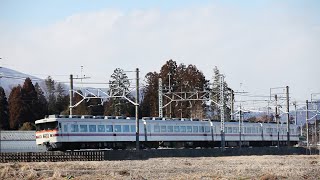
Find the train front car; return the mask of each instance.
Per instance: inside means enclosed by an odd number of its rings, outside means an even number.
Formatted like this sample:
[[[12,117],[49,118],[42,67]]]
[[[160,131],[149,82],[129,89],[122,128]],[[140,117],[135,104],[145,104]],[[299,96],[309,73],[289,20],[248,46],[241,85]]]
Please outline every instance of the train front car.
[[[42,119],[38,120],[35,122],[36,126],[36,144],[39,146],[45,146],[45,147],[48,151],[55,150],[59,149],[61,145],[58,142],[59,135],[59,131],[61,131],[61,127],[59,127],[59,123],[58,119],[54,116],[50,115],[49,118]]]

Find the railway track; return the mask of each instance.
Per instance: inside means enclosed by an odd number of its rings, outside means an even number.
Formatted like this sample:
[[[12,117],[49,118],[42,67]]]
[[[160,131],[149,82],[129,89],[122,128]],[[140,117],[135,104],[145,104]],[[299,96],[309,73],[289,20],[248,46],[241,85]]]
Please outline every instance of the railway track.
[[[244,148],[238,149],[240,148],[226,148],[223,152],[220,148],[198,149],[149,149],[137,151],[133,150],[97,150],[75,151],[59,152],[61,151],[51,152],[22,152],[0,153],[0,163],[15,162],[53,162],[76,161],[93,161],[116,160],[139,160],[152,158],[173,157],[207,157],[226,156],[261,155],[290,155],[305,154],[309,155],[314,154],[319,154],[319,149],[314,148],[312,149],[308,149],[301,147],[252,147]]]
[[[105,159],[104,156],[105,155],[104,151],[74,151],[72,152],[26,152],[4,153],[0,153],[0,163],[13,162],[54,162],[73,161],[101,161]]]

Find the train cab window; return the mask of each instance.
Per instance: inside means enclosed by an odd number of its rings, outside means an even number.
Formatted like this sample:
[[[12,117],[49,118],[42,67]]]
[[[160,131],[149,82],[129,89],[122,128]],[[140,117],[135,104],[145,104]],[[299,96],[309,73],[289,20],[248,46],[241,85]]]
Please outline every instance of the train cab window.
[[[202,133],[204,132],[204,127],[202,126],[199,127],[199,132]]]
[[[160,132],[160,126],[158,125],[154,125],[154,132]]]
[[[166,132],[167,130],[166,126],[161,126],[161,132]]]
[[[123,125],[123,132],[129,132],[130,131],[129,126],[130,125]]]
[[[98,125],[98,132],[105,132],[105,126],[103,125]]]
[[[88,128],[87,125],[80,125],[80,132],[88,132]]]
[[[39,131],[46,130],[50,130],[57,129],[58,127],[58,123],[57,121],[55,122],[51,122],[36,124],[36,130]]]
[[[89,132],[96,132],[96,125],[89,125]]]
[[[68,132],[68,125],[66,123],[64,126],[64,132]]]
[[[174,132],[180,132],[179,126],[174,126]]]
[[[113,132],[113,126],[111,125],[106,125],[106,132]]]
[[[121,129],[121,125],[115,125],[114,128],[114,132],[121,132],[122,130]]]
[[[130,128],[131,131],[129,132],[136,132],[136,125],[131,125]],[[149,128],[147,128],[147,129],[149,133]]]
[[[180,126],[180,132],[186,132],[186,126]]]
[[[79,132],[79,126],[76,124],[71,124],[71,132]]]
[[[193,132],[198,133],[198,126],[193,126]]]
[[[173,132],[173,126],[168,126],[167,128],[168,132]]]
[[[192,132],[192,126],[187,126],[187,132]]]

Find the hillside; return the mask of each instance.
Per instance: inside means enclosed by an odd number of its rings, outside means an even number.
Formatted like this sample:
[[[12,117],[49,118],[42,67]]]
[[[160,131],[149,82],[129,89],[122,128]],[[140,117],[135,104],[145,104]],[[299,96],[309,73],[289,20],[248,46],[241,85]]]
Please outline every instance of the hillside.
[[[41,79],[34,76],[33,76],[20,72],[8,68],[2,67],[0,67],[0,86],[2,86],[4,88],[7,95],[9,94],[11,89],[16,86],[20,84],[21,85],[23,85],[24,81],[27,77],[31,78],[31,79],[34,85],[36,82],[41,83],[45,80],[43,80]]]

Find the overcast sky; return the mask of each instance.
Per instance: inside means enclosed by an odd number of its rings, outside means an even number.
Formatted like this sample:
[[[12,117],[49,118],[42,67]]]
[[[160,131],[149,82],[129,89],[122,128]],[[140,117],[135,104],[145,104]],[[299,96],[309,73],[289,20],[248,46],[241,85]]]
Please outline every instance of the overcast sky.
[[[100,82],[107,82],[114,69],[118,67],[128,71],[140,68],[142,76],[151,71],[159,71],[161,66],[168,60],[172,59],[180,63],[196,65],[210,80],[213,74],[213,69],[216,65],[224,75],[231,88],[246,91],[256,95],[268,95],[270,88],[289,86],[292,99],[302,101],[310,98],[310,93],[320,93],[319,71],[320,67],[320,1],[295,1],[291,0],[285,1],[187,1],[183,0],[175,1],[168,0],[154,1],[129,1],[68,0],[43,1],[37,0],[0,0],[0,65],[40,77],[52,76],[56,79],[62,81],[68,81],[68,74],[81,74],[80,66],[84,66],[83,73],[91,77],[91,81]]]

